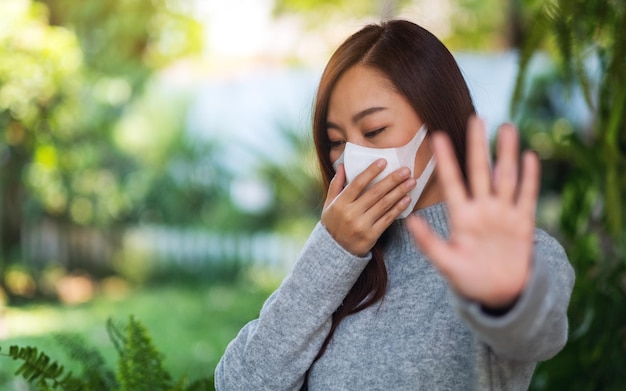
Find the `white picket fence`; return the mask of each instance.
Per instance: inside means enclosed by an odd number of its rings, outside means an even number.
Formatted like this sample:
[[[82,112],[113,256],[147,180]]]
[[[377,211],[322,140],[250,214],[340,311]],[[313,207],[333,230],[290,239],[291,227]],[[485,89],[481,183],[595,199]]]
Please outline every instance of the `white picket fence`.
[[[248,234],[220,233],[198,229],[178,229],[166,227],[153,226],[133,228],[126,231],[122,246],[127,251],[135,252],[147,255],[160,264],[173,262],[182,267],[196,268],[204,263],[237,262],[248,265],[254,265],[282,269],[288,268],[295,260],[298,255],[303,244],[303,240],[292,237],[271,232]]]
[[[22,230],[22,260],[38,267],[44,267],[49,264],[56,263],[71,268],[79,268],[94,269],[110,267],[113,259],[119,248],[119,232],[111,233],[106,233],[95,228],[61,224],[53,220],[44,219],[35,224],[25,225]]]
[[[149,226],[129,227],[113,233],[106,233],[94,228],[71,226],[64,226],[45,220],[38,224],[29,226],[22,231],[22,255],[26,261],[42,267],[51,262],[59,263],[68,267],[105,268],[110,267],[115,257],[124,256],[140,256],[156,268],[174,264],[179,267],[194,270],[203,265],[225,263],[237,263],[245,265],[256,265],[286,270],[297,258],[305,239],[272,232],[265,232],[249,234],[239,233],[226,233],[197,229],[180,228],[163,226]]]

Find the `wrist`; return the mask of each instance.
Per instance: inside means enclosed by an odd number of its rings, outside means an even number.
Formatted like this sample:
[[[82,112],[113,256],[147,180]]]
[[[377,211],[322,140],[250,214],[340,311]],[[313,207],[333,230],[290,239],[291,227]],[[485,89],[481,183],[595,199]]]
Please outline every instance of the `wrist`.
[[[481,309],[485,314],[496,317],[505,315],[507,313],[514,307],[520,297],[518,296],[511,301],[507,303],[503,304],[496,305],[496,306],[492,305],[480,304]]]

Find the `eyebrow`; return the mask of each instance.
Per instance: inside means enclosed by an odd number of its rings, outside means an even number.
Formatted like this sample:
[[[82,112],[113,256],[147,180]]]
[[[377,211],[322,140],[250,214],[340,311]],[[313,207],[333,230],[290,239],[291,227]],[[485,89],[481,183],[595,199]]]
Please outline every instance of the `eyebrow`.
[[[361,111],[357,113],[353,116],[351,120],[353,124],[355,124],[362,119],[367,116],[375,113],[381,111],[388,109],[385,107],[375,106],[377,107],[371,107]],[[331,122],[327,122],[327,128],[332,128],[340,130],[339,126]]]
[[[352,119],[352,123],[355,123],[359,121],[363,118],[374,113],[388,109],[385,107],[372,107],[367,109],[366,109],[354,115]]]

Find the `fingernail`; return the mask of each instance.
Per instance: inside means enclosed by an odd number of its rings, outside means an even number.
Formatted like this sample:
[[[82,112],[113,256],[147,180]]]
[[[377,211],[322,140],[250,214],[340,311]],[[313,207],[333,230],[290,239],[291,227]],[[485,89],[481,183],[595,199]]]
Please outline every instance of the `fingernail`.
[[[386,160],[384,159],[379,159],[376,161],[376,165],[381,168],[383,168],[386,164]]]
[[[416,185],[416,180],[413,178],[411,178],[404,182],[405,187],[410,190],[411,189]]]
[[[406,176],[410,175],[410,170],[406,167],[404,167],[400,169],[399,174],[402,177],[408,177]]]
[[[404,206],[405,205],[409,204],[409,203],[411,199],[409,196],[405,196],[400,202],[400,205]]]

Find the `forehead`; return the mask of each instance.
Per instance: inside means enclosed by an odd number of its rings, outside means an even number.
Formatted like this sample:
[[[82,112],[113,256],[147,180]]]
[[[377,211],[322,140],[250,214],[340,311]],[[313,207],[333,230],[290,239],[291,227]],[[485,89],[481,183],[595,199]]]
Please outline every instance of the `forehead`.
[[[370,107],[379,106],[391,106],[397,100],[404,100],[403,96],[399,94],[390,79],[382,72],[374,68],[362,65],[355,65],[347,70],[339,79],[331,91],[328,111],[329,117],[341,114],[350,114]]]

